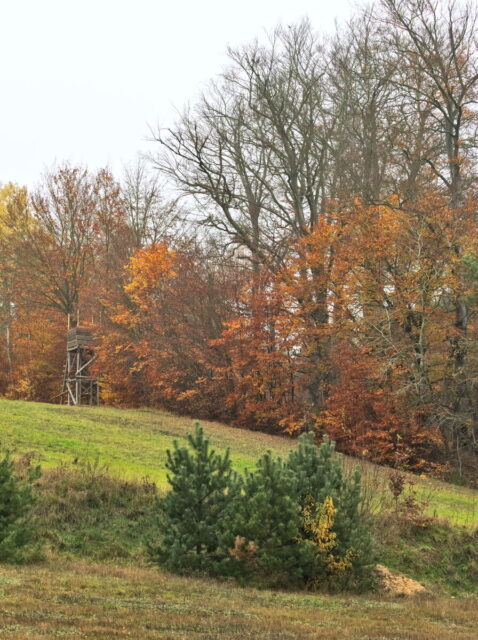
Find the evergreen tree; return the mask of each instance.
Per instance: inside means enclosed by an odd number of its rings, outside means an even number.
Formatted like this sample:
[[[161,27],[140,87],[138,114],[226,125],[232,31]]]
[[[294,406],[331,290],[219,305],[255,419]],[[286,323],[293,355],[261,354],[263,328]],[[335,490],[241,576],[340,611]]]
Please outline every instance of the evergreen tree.
[[[190,448],[180,447],[175,440],[173,452],[167,451],[168,480],[172,488],[163,499],[159,499],[157,520],[159,539],[158,543],[149,545],[150,557],[165,568],[179,572],[211,572],[227,552],[221,552],[220,540],[229,505],[233,502],[237,484],[235,473],[231,469],[229,448],[223,456],[210,449],[209,442],[200,425],[196,424],[195,433],[187,435]]]
[[[335,449],[335,443],[325,439],[319,447],[315,445],[313,434],[302,434],[299,439],[297,448],[291,451],[287,463],[288,469],[292,472],[296,480],[298,502],[302,508],[311,500],[323,503],[327,497],[332,497],[335,503],[343,486],[342,464],[339,457],[334,457]]]
[[[334,555],[338,563],[345,558],[350,559],[350,571],[338,571],[337,577],[341,578],[341,585],[356,586],[367,583],[370,566],[373,560],[370,528],[360,513],[361,493],[361,477],[358,468],[348,478],[343,471],[342,458],[335,454],[335,443],[326,439],[318,448],[315,444],[313,434],[305,434],[300,437],[297,449],[290,453],[287,466],[295,478],[295,484],[297,491],[296,498],[304,516],[302,534],[305,539],[311,539],[311,526],[305,526],[304,519],[319,518],[325,504],[330,501],[334,511],[331,532],[334,538]]]
[[[296,498],[297,490],[295,477],[281,460],[272,456],[271,452],[267,452],[258,462],[256,470],[252,473],[246,471],[241,496],[236,501],[234,516],[228,524],[230,545],[235,544],[231,555],[242,564],[243,569],[249,574],[253,573],[269,583],[282,584],[301,582],[308,571],[313,558],[309,546],[299,540],[301,521],[301,512]]]
[[[39,466],[28,470],[25,478],[20,478],[15,472],[14,464],[8,451],[0,462],[0,561],[19,562],[26,560],[32,555],[35,531],[31,517],[31,510],[35,500],[32,490],[32,484],[40,475]]]

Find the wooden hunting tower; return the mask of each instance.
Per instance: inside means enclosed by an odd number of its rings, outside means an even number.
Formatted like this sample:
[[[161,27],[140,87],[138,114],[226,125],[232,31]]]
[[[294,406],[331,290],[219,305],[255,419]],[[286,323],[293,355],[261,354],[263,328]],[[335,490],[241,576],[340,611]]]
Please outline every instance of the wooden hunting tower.
[[[69,330],[67,334],[67,349],[65,370],[64,374],[63,389],[61,395],[62,402],[66,401],[70,405],[82,406],[86,405],[91,406],[98,405],[99,397],[98,380],[94,377],[92,377],[89,370],[91,365],[97,358],[93,351],[94,340],[90,330],[87,328],[78,326]]]

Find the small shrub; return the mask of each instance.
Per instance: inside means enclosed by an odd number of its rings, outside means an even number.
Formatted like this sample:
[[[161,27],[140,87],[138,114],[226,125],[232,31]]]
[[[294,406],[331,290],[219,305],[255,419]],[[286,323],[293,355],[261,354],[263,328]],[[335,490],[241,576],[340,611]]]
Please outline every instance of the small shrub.
[[[315,589],[321,588],[325,585],[329,586],[340,581],[340,579],[352,570],[356,552],[350,549],[342,556],[337,553],[337,535],[334,529],[334,520],[337,510],[334,506],[332,498],[328,497],[323,503],[304,507],[303,524],[308,540],[313,546],[315,565],[314,575],[309,581],[309,586]]]
[[[22,478],[18,473],[8,451],[0,462],[0,561],[13,562],[23,562],[39,558],[39,545],[35,543],[35,527],[32,517],[32,510],[35,500],[32,488],[33,483],[40,477],[40,468],[28,465]]]
[[[426,527],[435,523],[436,519],[426,514],[426,510],[429,505],[427,501],[417,499],[416,492],[413,488],[415,483],[400,472],[395,471],[390,474],[388,486],[392,497],[392,505],[391,509],[385,510],[385,516],[393,518],[394,523],[403,533],[405,529],[412,529],[415,527]]]

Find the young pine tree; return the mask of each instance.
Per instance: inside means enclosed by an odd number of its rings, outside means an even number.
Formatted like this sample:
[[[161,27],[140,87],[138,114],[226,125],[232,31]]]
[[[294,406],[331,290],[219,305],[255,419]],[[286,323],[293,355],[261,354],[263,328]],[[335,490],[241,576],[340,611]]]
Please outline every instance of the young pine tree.
[[[226,513],[233,499],[237,484],[235,474],[232,470],[229,449],[223,456],[210,449],[209,442],[200,425],[196,424],[195,433],[187,435],[190,448],[180,447],[175,440],[173,452],[168,450],[166,466],[169,472],[168,477],[171,489],[158,503],[158,542],[149,544],[150,557],[164,568],[181,573],[195,572],[208,573],[213,571],[224,555],[220,548],[223,523],[227,520]]]
[[[312,434],[305,434],[300,437],[297,449],[290,453],[287,465],[294,477],[297,490],[297,500],[303,513],[302,532],[304,539],[313,540],[314,536],[310,522],[315,520],[318,527],[323,519],[324,505],[331,505],[332,516],[330,520],[330,532],[334,541],[329,566],[338,568],[335,576],[331,573],[321,576],[329,582],[329,586],[335,581],[335,586],[361,587],[368,583],[370,569],[373,559],[370,529],[360,513],[361,493],[361,478],[358,469],[349,477],[344,476],[341,457],[334,456],[335,444],[326,439],[318,448],[315,444]],[[325,565],[319,563],[319,574]]]
[[[256,470],[251,473],[246,471],[241,494],[236,501],[234,514],[227,526],[230,538],[229,545],[234,545],[231,555],[241,564],[246,573],[251,573],[270,584],[300,584],[309,570],[313,559],[309,546],[300,540],[301,512],[296,499],[296,479],[280,458],[275,458],[268,451],[258,462]]]
[[[30,515],[35,499],[32,490],[32,484],[40,475],[40,468],[36,467],[28,471],[25,478],[19,478],[15,471],[14,464],[8,451],[0,462],[0,561],[9,562],[22,562],[34,557],[36,553],[34,542],[35,530]]]
[[[304,434],[299,437],[298,447],[290,452],[287,464],[288,469],[292,472],[296,480],[297,492],[297,498],[302,509],[311,499],[323,503],[326,497],[332,497],[335,503],[344,483],[340,457],[334,457],[335,443],[326,440],[317,448],[312,434]]]

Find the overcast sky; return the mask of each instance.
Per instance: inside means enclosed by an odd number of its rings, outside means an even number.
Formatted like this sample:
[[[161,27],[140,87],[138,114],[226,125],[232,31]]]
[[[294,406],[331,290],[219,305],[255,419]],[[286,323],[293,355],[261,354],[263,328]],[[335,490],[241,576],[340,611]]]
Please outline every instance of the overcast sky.
[[[197,95],[204,83],[225,67],[227,46],[246,43],[282,22],[288,24],[309,16],[314,26],[321,31],[331,31],[335,19],[342,21],[351,15],[352,0],[2,0],[1,4],[0,58],[2,62],[0,113],[0,183],[11,181],[32,186],[37,182],[45,168],[64,160],[86,164],[92,168],[108,165],[118,174],[123,164],[134,160],[138,152],[151,150],[153,143],[147,142],[149,125],[168,126],[174,121],[175,111]]]

